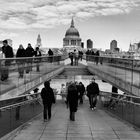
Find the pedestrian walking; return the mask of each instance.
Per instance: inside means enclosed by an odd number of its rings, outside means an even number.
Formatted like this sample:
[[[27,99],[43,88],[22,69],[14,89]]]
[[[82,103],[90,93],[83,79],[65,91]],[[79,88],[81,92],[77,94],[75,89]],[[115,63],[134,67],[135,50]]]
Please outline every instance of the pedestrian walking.
[[[99,50],[97,50],[95,54],[95,59],[96,65],[98,65],[99,59],[100,53],[99,55]]]
[[[78,65],[79,53],[78,52],[75,48],[73,54],[74,58],[74,62],[75,66],[79,66]]]
[[[83,104],[83,96],[85,92],[85,87],[82,82],[79,82],[78,90],[79,94],[80,105],[81,104]]]
[[[79,60],[83,61],[82,60],[83,56],[83,52],[81,51],[79,51]]]
[[[51,119],[51,108],[53,103],[55,103],[55,98],[53,90],[50,86],[50,82],[49,81],[45,81],[47,82],[44,82],[44,88],[42,88],[41,95],[41,96],[43,103],[44,111],[43,109],[43,114],[44,122],[48,121],[46,120],[49,119],[47,120]]]
[[[36,65],[36,71],[39,72],[40,70],[40,66],[41,58],[38,58],[42,56],[40,55],[42,55],[40,49],[39,51],[39,47],[36,47],[35,51],[34,52],[35,57],[39,57],[35,59]]]
[[[33,57],[34,55],[34,50],[29,42],[28,45],[25,51],[26,57]],[[27,58],[26,63],[27,61],[26,72],[26,73],[30,73],[28,72],[32,71],[32,64],[33,58]]]
[[[90,107],[92,110],[95,109],[96,109],[97,99],[98,94],[99,96],[99,87],[97,83],[95,82],[95,78],[92,78],[91,83],[87,86],[86,91],[87,89],[87,95],[89,99]]]
[[[71,61],[71,66],[73,66],[73,56],[74,56],[73,52],[70,52],[69,55],[69,57]]]
[[[67,94],[66,96],[67,92],[66,94],[66,88],[65,84],[62,84],[61,87],[60,93],[62,97],[62,99],[66,104],[66,98]]]
[[[25,62],[24,64],[25,60],[23,59],[16,59],[18,60],[16,61],[18,66],[19,78],[23,78],[24,72],[24,66]],[[24,49],[22,44],[20,44],[18,49],[16,55],[17,58],[22,58],[26,56],[25,53],[25,49]]]
[[[7,44],[9,43],[7,42],[9,41],[5,40],[4,39],[2,48],[3,58],[13,58],[14,57],[13,48]],[[9,66],[10,66],[12,61],[9,59],[10,60],[5,60],[4,66],[1,68],[1,80],[4,81],[8,79],[9,75]]]
[[[77,111],[78,103],[78,92],[75,84],[73,83],[68,86],[67,103],[68,108],[69,106],[70,114],[70,119],[71,121],[75,121],[75,112]]]
[[[52,63],[53,61],[53,55],[54,55],[52,50],[50,48],[48,52],[49,58],[49,62]]]

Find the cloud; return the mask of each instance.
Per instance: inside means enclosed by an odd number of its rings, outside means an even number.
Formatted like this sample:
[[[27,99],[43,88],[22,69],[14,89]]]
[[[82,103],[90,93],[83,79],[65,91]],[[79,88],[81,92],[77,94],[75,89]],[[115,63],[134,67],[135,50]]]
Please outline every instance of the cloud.
[[[7,39],[5,38],[10,38],[17,37],[19,35],[17,33],[9,32],[7,32],[1,31],[0,36],[0,40]]]
[[[40,28],[51,28],[58,25],[63,24],[67,24],[69,23],[72,16],[75,16],[77,20],[78,19],[86,19],[97,16],[103,16],[114,15],[130,13],[131,11],[132,10],[139,6],[140,6],[140,1],[138,0],[77,0],[46,0],[5,0],[1,0],[0,3],[0,28],[7,29],[19,29]]]

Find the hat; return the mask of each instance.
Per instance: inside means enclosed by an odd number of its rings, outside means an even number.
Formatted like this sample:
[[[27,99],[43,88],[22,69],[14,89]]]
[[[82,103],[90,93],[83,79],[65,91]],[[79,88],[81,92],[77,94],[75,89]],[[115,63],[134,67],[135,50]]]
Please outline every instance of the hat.
[[[8,41],[7,40],[3,40],[3,43],[8,43]]]

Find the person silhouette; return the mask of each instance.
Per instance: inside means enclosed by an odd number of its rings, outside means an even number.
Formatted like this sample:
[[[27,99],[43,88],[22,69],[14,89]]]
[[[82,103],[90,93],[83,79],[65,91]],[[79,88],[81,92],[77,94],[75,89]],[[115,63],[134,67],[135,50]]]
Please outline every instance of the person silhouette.
[[[41,96],[43,103],[44,110],[43,111],[44,122],[48,121],[46,120],[49,119],[47,120],[51,119],[51,108],[53,103],[55,103],[55,98],[53,90],[50,86],[50,81],[46,81],[45,83],[44,81],[44,87],[43,87],[41,92]]]

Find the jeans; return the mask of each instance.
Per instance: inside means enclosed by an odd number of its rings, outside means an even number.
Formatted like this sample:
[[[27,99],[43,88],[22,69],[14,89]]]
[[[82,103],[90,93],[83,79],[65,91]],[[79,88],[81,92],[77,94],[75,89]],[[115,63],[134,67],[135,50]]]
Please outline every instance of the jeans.
[[[90,108],[92,108],[96,107],[97,101],[97,95],[90,95],[89,98]]]
[[[52,104],[45,104],[44,107],[43,113],[44,119],[50,119],[51,117],[51,108]]]

